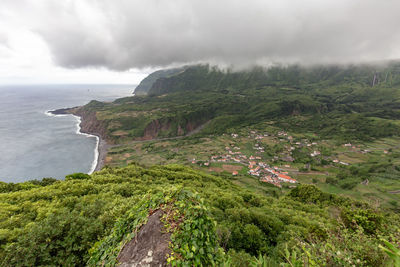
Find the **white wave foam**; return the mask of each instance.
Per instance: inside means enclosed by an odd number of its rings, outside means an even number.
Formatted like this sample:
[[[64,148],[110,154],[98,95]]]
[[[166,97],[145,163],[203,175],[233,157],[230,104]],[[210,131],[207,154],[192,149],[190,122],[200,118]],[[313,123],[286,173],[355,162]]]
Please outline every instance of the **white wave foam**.
[[[49,110],[47,111],[45,111],[44,114],[50,117],[59,117],[68,116],[70,115],[77,119],[76,129],[75,133],[81,135],[83,135],[87,137],[95,137],[96,139],[96,145],[94,151],[94,159],[92,163],[89,171],[88,174],[92,174],[94,171],[98,163],[99,157],[99,148],[100,140],[98,136],[81,132],[81,126],[80,128],[81,119],[80,117],[72,114],[54,114]]]
[[[44,114],[50,117],[61,117],[68,116],[68,114],[55,114],[51,113],[51,110],[47,110],[49,111],[45,111]]]
[[[88,173],[88,174],[92,174],[94,171],[98,163],[99,157],[99,147],[100,139],[98,136],[81,132],[81,126],[80,128],[81,118],[78,116],[74,115],[70,114],[77,119],[77,125],[76,134],[85,135],[83,136],[91,137],[95,137],[96,139],[96,145],[94,151],[94,159],[92,163],[91,167]]]

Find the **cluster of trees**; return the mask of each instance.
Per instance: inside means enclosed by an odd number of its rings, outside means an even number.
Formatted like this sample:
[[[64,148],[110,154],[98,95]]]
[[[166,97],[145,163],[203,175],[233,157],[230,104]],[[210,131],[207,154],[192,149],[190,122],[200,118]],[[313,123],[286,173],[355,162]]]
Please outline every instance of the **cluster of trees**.
[[[78,174],[70,175],[67,180],[44,184],[34,184],[0,193],[0,266],[82,265],[84,266],[90,258],[88,251],[93,251],[100,246],[94,244],[112,234],[113,227],[131,216],[133,207],[137,207],[137,203],[142,203],[146,195],[154,196],[172,188],[183,188],[198,195],[206,213],[200,213],[196,207],[191,216],[204,216],[202,222],[209,218],[216,223],[216,228],[211,224],[196,223],[196,217],[187,221],[190,225],[184,229],[199,229],[217,238],[215,246],[223,251],[219,262],[225,261],[233,266],[246,266],[261,254],[264,261],[277,264],[288,261],[287,254],[294,255],[301,262],[315,262],[318,266],[331,265],[353,266],[351,265],[380,266],[389,263],[389,259],[379,245],[383,245],[382,238],[394,244],[400,241],[399,231],[400,223],[398,214],[374,208],[365,203],[356,202],[349,199],[325,193],[313,186],[303,185],[291,190],[289,194],[276,197],[257,194],[233,184],[228,177],[210,175],[180,165],[155,166],[147,169],[134,164],[123,168],[106,168],[89,176]],[[175,239],[185,243],[189,236],[183,229]],[[193,259],[190,251],[181,250],[182,259]],[[216,258],[203,258],[198,260],[207,262]],[[189,202],[195,208],[200,202]],[[133,217],[130,221],[139,222]],[[187,210],[191,212],[190,204]]]

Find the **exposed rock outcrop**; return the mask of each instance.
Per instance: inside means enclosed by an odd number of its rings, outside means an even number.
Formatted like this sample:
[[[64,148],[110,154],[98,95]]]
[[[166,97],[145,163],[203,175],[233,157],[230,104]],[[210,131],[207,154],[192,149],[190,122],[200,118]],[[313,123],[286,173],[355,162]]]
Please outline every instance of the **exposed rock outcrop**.
[[[174,126],[173,119],[166,120],[162,120],[156,119],[149,123],[145,128],[144,133],[142,137],[137,138],[137,140],[150,140],[158,138],[163,133],[167,132],[176,133],[169,137],[190,135],[190,133],[198,129],[205,123],[201,121],[189,121],[184,125],[180,125]]]
[[[167,266],[167,255],[171,253],[169,246],[170,240],[170,233],[165,232],[164,226],[160,219],[163,213],[162,209],[157,211],[149,216],[147,223],[142,227],[136,237],[135,237],[125,245],[118,256],[119,266],[123,267],[146,266]]]
[[[161,121],[157,119],[155,120],[154,120],[146,126],[143,137],[137,138],[140,140],[148,140],[155,139],[159,135],[161,131],[166,131],[170,130],[171,124],[169,121],[165,122],[161,122]]]

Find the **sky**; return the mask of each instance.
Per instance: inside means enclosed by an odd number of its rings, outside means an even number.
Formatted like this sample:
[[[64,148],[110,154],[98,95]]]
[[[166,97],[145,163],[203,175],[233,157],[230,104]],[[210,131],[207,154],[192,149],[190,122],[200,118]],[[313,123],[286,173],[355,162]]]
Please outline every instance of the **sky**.
[[[187,64],[206,63],[244,68],[253,65],[296,64],[347,64],[400,59],[400,53],[400,0],[247,0],[89,0],[0,0],[0,84],[15,83],[121,83],[136,84],[149,73],[157,69]]]

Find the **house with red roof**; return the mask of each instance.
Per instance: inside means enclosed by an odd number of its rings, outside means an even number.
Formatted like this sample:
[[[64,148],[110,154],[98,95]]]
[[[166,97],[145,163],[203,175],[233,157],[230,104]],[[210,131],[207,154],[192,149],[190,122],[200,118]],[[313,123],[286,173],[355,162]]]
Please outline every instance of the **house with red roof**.
[[[296,183],[297,181],[289,176],[288,176],[284,174],[278,173],[277,175],[279,180],[284,181],[282,182]]]

